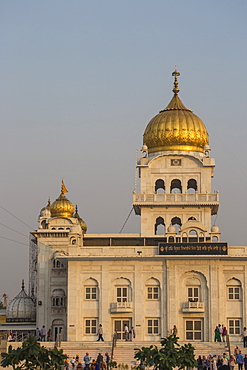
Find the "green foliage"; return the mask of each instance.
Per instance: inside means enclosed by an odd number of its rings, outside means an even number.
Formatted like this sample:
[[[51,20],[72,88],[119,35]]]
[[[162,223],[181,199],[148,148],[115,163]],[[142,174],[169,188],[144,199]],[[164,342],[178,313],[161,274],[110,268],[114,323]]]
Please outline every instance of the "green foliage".
[[[118,370],[128,370],[129,368],[128,364],[120,363],[122,364],[118,364],[117,366]]]
[[[109,365],[111,369],[113,368],[117,368],[117,362],[115,361],[110,361]]]
[[[180,365],[179,369],[181,369],[197,367],[197,361],[195,360],[194,353],[194,347],[190,344],[192,343],[188,343],[183,346],[181,346],[179,354],[179,361]]]
[[[56,348],[49,350],[42,346],[37,341],[35,337],[31,337],[22,343],[22,347],[18,347],[17,349],[12,349],[11,344],[8,349],[8,353],[2,353],[2,360],[0,364],[2,367],[6,367],[11,366],[16,370],[29,370],[33,369],[48,370],[60,370],[63,365],[67,355],[63,354],[63,350],[59,350]]]
[[[198,365],[194,357],[194,347],[190,343],[183,346],[181,346],[177,343],[179,338],[173,335],[171,335],[166,338],[161,338],[161,347],[159,350],[157,346],[153,345],[149,347],[143,347],[140,349],[136,349],[135,358],[141,362],[137,367],[138,370],[142,370],[146,367],[153,366],[154,370],[170,370],[176,367],[180,369],[184,369],[188,367],[193,367]]]

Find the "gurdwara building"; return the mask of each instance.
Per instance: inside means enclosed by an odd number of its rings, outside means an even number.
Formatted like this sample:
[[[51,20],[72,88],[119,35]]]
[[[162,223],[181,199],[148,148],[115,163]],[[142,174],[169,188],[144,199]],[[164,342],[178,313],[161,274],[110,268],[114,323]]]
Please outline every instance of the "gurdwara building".
[[[103,326],[105,340],[110,340],[115,330],[119,340],[124,339],[124,326],[134,327],[139,341],[158,341],[169,333],[176,324],[181,341],[214,341],[214,329],[219,323],[226,326],[233,339],[240,339],[243,326],[247,325],[247,299],[246,295],[247,275],[247,255],[245,247],[233,247],[222,241],[219,227],[212,223],[212,216],[217,214],[219,205],[219,191],[212,191],[212,179],[214,175],[215,161],[210,155],[209,137],[204,122],[184,105],[179,97],[178,78],[179,72],[175,69],[173,96],[166,108],[161,110],[148,124],[143,135],[143,144],[137,164],[140,191],[133,193],[133,209],[140,218],[140,234],[89,234],[85,223],[79,215],[78,210],[65,195],[67,190],[62,182],[61,194],[53,203],[49,202],[40,212],[38,229],[31,232],[30,259],[30,291],[36,299],[36,327],[52,328],[53,340],[60,331],[65,341],[96,341],[99,323]]]

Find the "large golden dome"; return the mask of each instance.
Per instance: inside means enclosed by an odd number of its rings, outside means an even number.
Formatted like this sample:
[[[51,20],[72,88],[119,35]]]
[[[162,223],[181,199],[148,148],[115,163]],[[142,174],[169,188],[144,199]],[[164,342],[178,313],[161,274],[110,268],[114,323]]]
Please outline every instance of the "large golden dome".
[[[53,202],[50,208],[51,216],[52,217],[73,217],[74,211],[74,207],[72,203],[68,200],[64,194],[67,190],[65,186],[63,180],[62,182],[61,193],[59,197]]]
[[[189,151],[204,152],[204,145],[208,145],[209,139],[207,130],[202,120],[191,111],[185,107],[178,96],[179,91],[177,77],[181,74],[176,70],[171,74],[175,76],[174,85],[174,90],[173,88],[174,95],[167,107],[159,112],[148,124],[144,133],[143,140],[143,144],[147,146],[149,153],[164,151],[175,151],[179,150],[184,151]]]

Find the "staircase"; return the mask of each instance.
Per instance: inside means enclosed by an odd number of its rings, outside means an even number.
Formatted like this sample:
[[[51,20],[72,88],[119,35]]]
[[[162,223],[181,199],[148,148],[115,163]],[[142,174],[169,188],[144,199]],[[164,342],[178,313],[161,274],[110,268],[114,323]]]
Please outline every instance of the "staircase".
[[[63,349],[65,354],[67,354],[70,360],[77,355],[79,355],[79,359],[82,363],[84,357],[87,351],[92,359],[96,359],[99,352],[102,353],[104,360],[106,351],[111,356],[112,343],[107,341],[101,342],[62,342],[59,348]],[[113,360],[117,362],[117,364],[126,364],[130,367],[136,365],[136,360],[134,359],[135,349],[141,349],[141,347],[148,347],[152,345],[156,345],[160,347],[160,342],[146,342],[134,341],[132,342],[118,341],[114,350]],[[200,355],[202,356],[214,355],[223,355],[223,353],[228,353],[228,348],[226,348],[226,343],[222,342],[191,342],[195,349],[195,359]],[[238,341],[239,342],[231,342],[231,352],[233,353],[235,346],[238,345],[243,354],[247,354],[247,348],[242,348],[242,343]],[[41,342],[41,344],[47,348],[54,348],[54,342]],[[11,342],[12,347],[15,348],[21,346],[21,342]],[[180,346],[188,342],[179,342]]]
[[[89,358],[90,356],[93,361],[93,359],[97,360],[98,353],[102,353],[104,360],[105,358],[105,354],[106,352],[111,356],[112,343],[104,341],[105,342],[99,341],[101,342],[85,342],[81,343],[75,342],[62,342],[60,347],[58,347],[64,349],[64,353],[68,355],[70,360],[77,355],[79,355],[79,361],[82,362],[86,352],[89,353]]]
[[[111,357],[111,342],[90,342],[79,344],[76,342],[72,343],[68,342],[62,342],[61,347],[70,359],[78,354],[82,361],[87,351],[92,359],[96,359],[99,352],[103,354],[104,360],[106,351]],[[136,360],[134,359],[135,349],[141,349],[141,347],[148,347],[152,345],[157,345],[157,347],[161,347],[159,342],[139,342],[141,341],[130,342],[118,341],[116,346],[114,349],[114,353],[113,360],[117,362],[117,364],[127,364],[131,367],[136,365]],[[209,354],[214,355],[223,355],[223,353],[228,353],[228,348],[225,347],[226,343],[220,342],[215,343],[213,342],[193,342],[192,344],[195,349],[195,355],[196,359],[199,355],[204,356],[202,355],[208,356]],[[186,342],[179,342],[180,345],[184,345]],[[236,346],[232,344],[232,353],[235,347]],[[244,348],[242,352],[244,354]],[[246,351],[247,354],[247,348]]]

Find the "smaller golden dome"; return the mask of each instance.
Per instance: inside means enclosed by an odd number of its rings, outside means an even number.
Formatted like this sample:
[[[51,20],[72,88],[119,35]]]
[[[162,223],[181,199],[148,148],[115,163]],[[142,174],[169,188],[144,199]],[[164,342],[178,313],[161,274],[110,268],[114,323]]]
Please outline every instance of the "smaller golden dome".
[[[62,180],[61,192],[60,196],[53,202],[50,209],[51,213],[51,217],[73,217],[74,211],[74,207],[72,203],[68,200],[64,194],[66,192],[68,192],[65,186],[63,181]]]
[[[76,204],[76,210],[74,216],[74,217],[78,219],[78,222],[83,232],[86,233],[87,229],[87,226],[84,220],[81,220],[83,219],[79,216],[78,212],[78,208]]]

